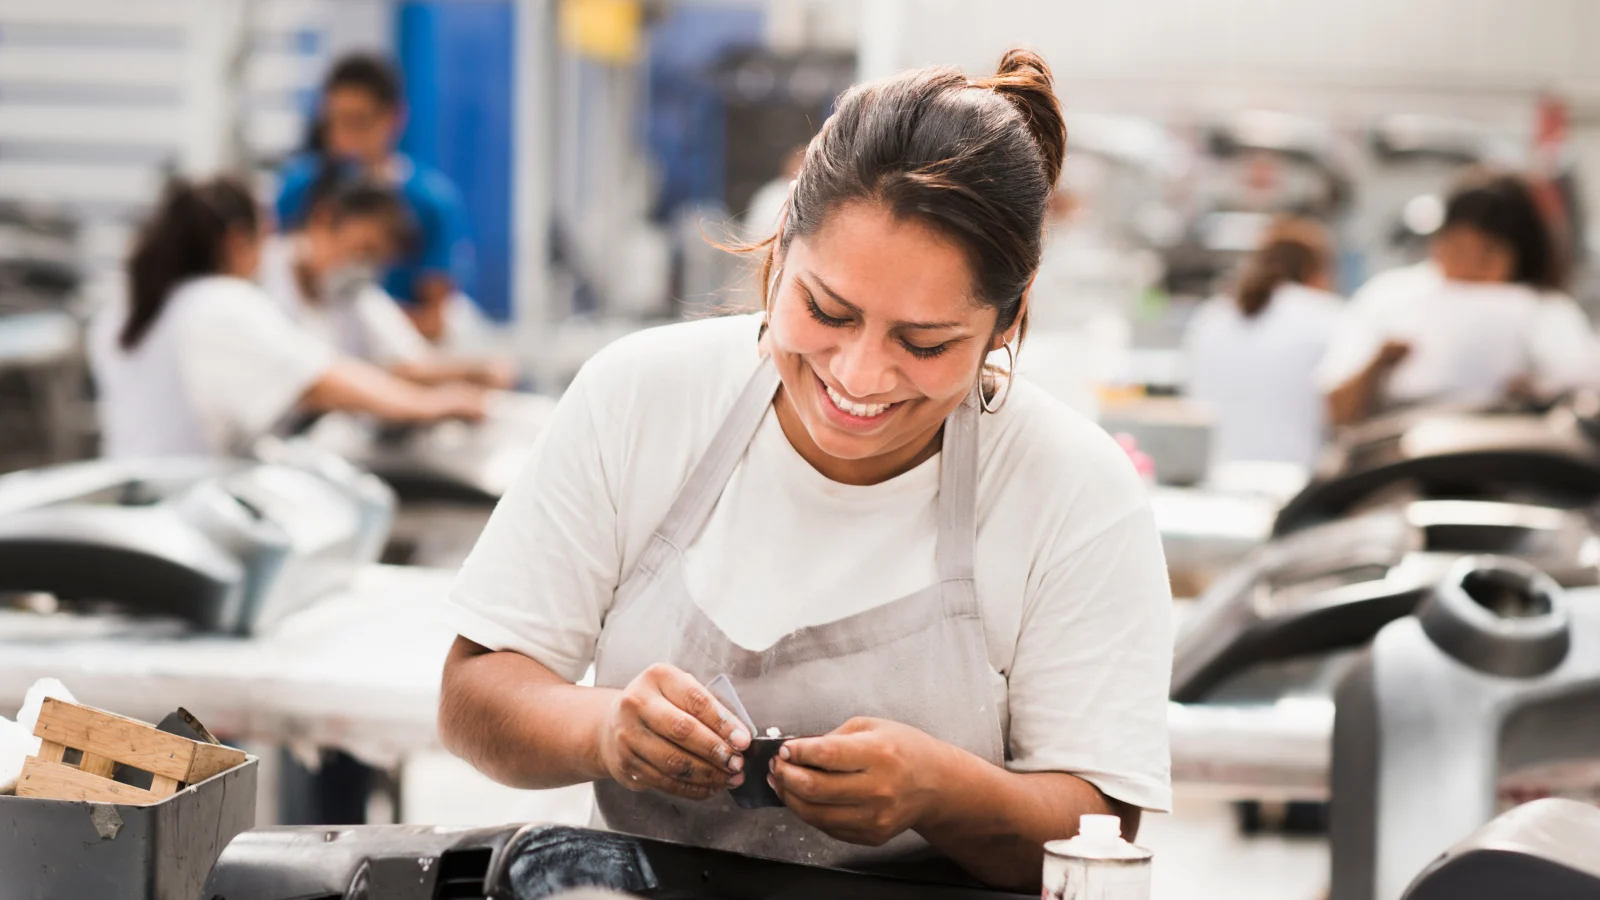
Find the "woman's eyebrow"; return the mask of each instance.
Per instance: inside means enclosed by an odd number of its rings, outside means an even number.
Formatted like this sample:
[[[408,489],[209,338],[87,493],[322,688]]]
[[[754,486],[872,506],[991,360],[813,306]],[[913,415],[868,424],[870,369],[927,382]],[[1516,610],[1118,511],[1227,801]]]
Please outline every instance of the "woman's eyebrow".
[[[894,323],[895,328],[905,330],[937,330],[954,329],[963,327],[967,324],[963,322],[927,322],[899,321]],[[860,308],[846,299],[826,284],[824,280],[814,272],[809,272],[805,274],[824,292],[835,302],[845,307],[852,313],[861,313]]]

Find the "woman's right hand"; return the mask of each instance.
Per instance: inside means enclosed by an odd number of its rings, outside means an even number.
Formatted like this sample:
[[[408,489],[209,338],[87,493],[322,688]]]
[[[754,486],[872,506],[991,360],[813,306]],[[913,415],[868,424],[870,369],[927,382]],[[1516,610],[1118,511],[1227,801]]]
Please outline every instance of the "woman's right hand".
[[[658,664],[645,670],[617,695],[602,724],[598,743],[602,764],[610,777],[629,790],[640,792],[652,789],[690,800],[704,800],[744,781],[742,751],[749,747],[751,735],[694,677],[670,665]]]

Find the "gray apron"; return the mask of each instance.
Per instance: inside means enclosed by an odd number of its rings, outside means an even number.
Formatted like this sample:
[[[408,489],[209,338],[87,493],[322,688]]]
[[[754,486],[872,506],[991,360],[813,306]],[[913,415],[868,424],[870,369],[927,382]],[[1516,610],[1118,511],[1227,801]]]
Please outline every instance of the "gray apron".
[[[940,460],[936,552],[939,581],[912,594],[836,622],[799,629],[759,652],[735,645],[704,613],[687,591],[682,554],[702,528],[769,409],[781,379],[770,359],[763,360],[687,479],[637,565],[618,590],[598,640],[595,684],[602,687],[623,688],[651,664],[671,663],[705,683],[727,673],[759,729],[778,726],[788,735],[823,735],[859,715],[908,724],[997,765],[1003,764],[1003,741],[973,573],[977,464],[977,403],[975,391],[945,423]],[[940,858],[919,835],[909,831],[876,849],[833,840],[783,808],[740,810],[725,792],[699,803],[652,792],[634,793],[609,780],[594,785],[603,825],[617,831],[795,862],[851,868],[877,868]]]

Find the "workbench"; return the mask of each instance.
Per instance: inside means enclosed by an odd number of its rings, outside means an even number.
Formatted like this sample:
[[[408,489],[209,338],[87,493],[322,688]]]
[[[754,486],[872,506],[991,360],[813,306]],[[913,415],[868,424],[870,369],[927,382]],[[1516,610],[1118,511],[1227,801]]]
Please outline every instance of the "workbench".
[[[395,769],[409,754],[440,749],[435,724],[441,668],[454,634],[443,616],[443,602],[453,577],[451,570],[376,566],[364,570],[349,592],[304,609],[255,638],[184,634],[176,623],[132,620],[114,616],[47,616],[15,611],[0,612],[0,711],[16,709],[29,685],[42,676],[61,678],[82,703],[148,721],[158,721],[181,703],[230,740],[341,749],[376,767]],[[1332,704],[1324,699],[1298,698],[1268,706],[1229,708],[1171,706],[1174,780],[1226,796],[1316,799],[1325,796]]]

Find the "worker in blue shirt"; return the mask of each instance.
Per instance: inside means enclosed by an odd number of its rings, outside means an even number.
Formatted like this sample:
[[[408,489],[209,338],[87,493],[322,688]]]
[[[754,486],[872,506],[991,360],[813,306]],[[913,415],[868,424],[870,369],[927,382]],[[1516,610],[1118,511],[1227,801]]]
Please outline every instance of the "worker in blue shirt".
[[[424,337],[437,342],[445,331],[446,311],[454,296],[471,293],[476,256],[459,191],[444,173],[413,160],[395,148],[405,123],[400,75],[386,59],[368,54],[354,54],[338,59],[326,78],[309,151],[290,160],[281,173],[281,187],[276,207],[280,227],[286,230],[300,226],[308,213],[314,186],[329,165],[349,167],[370,178],[393,186],[408,206],[416,239],[409,251],[384,276],[383,287],[403,305]]]

